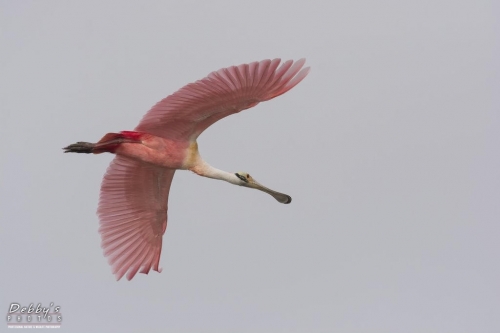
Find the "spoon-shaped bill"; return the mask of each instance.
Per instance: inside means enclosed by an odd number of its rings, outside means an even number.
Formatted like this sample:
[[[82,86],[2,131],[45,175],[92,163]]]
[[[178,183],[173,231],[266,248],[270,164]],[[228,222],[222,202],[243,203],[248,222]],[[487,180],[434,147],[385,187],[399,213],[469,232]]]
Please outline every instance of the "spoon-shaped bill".
[[[257,189],[269,194],[275,198],[278,202],[285,204],[289,204],[292,200],[292,199],[289,195],[272,190],[264,186],[257,182],[258,181],[253,180],[252,184],[251,184],[253,188]]]

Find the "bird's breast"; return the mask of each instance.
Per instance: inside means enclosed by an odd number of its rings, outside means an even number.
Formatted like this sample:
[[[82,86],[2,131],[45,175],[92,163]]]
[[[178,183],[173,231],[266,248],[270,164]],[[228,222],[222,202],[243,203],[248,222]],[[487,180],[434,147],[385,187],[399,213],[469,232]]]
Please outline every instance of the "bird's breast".
[[[183,161],[183,169],[189,169],[196,165],[200,159],[200,156],[198,150],[198,146],[196,141],[192,141],[186,150],[186,154]]]

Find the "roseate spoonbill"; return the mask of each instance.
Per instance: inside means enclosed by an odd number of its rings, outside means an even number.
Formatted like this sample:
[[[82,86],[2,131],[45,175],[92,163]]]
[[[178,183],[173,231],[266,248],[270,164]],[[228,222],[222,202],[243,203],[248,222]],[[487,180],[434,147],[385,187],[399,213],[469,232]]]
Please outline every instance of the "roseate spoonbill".
[[[189,84],[157,103],[143,118],[134,131],[123,131],[119,133],[108,133],[97,143],[78,142],[63,148],[65,152],[98,154],[108,152],[116,154],[103,178],[97,214],[100,220],[100,232],[102,239],[102,247],[114,274],[119,281],[125,274],[128,280],[132,279],[138,271],[148,274],[151,269],[161,272],[159,265],[163,237],[167,224],[167,213],[169,189],[176,169],[189,170],[201,176],[223,180],[232,184],[260,190],[273,196],[278,202],[286,204],[291,202],[291,197],[263,186],[246,172],[229,173],[212,167],[202,159],[198,151],[197,138],[205,129],[222,118],[249,108],[285,93],[305,78],[309,71],[309,67],[301,69],[306,59],[285,61],[278,69],[281,59],[274,59],[221,69],[196,82]]]

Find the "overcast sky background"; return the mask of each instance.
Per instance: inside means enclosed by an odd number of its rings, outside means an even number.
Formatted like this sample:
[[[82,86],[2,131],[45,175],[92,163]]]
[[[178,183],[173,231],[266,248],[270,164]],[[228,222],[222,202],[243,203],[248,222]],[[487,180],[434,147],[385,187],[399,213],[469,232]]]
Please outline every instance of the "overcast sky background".
[[[65,332],[500,332],[500,133],[499,129],[500,47],[499,5],[493,1],[438,0],[412,1],[383,0],[293,1],[0,1],[0,120],[3,141],[0,147],[0,308],[7,312],[10,302],[60,304]],[[184,170],[176,173],[171,190],[168,225],[161,259],[162,273],[139,274],[131,281],[116,281],[101,251],[96,212],[101,179],[113,155],[63,155],[61,148],[77,141],[95,142],[108,132],[133,129],[151,105],[184,85],[222,67],[277,57],[292,59],[306,58],[312,70],[306,79],[285,95],[218,122],[199,137],[200,154],[213,166],[232,172],[247,171],[265,185],[293,196],[291,205],[282,205],[263,193],[196,176]]]

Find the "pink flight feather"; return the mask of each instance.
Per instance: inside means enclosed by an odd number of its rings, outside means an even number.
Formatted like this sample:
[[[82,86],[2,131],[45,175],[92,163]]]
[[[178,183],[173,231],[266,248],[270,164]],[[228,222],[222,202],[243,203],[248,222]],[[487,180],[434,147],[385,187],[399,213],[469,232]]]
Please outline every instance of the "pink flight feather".
[[[278,68],[281,59],[274,59],[221,69],[215,72],[210,73],[206,78],[187,85],[158,103],[145,115],[135,130],[141,132],[145,132],[168,139],[179,140],[194,140],[207,128],[220,119],[248,108],[254,106],[262,101],[266,101],[285,93],[301,81],[309,72],[309,67],[301,69],[305,62],[304,58],[294,62],[290,60],[284,63]]]
[[[102,183],[98,211],[100,222],[99,231],[102,237],[102,247],[115,275],[119,279],[128,272],[127,279],[131,280],[140,268],[145,273],[152,269],[159,271],[159,261],[162,244],[162,237],[165,231],[167,223],[167,207],[169,190],[175,170],[159,167],[123,157],[118,155],[111,163],[105,175]]]

